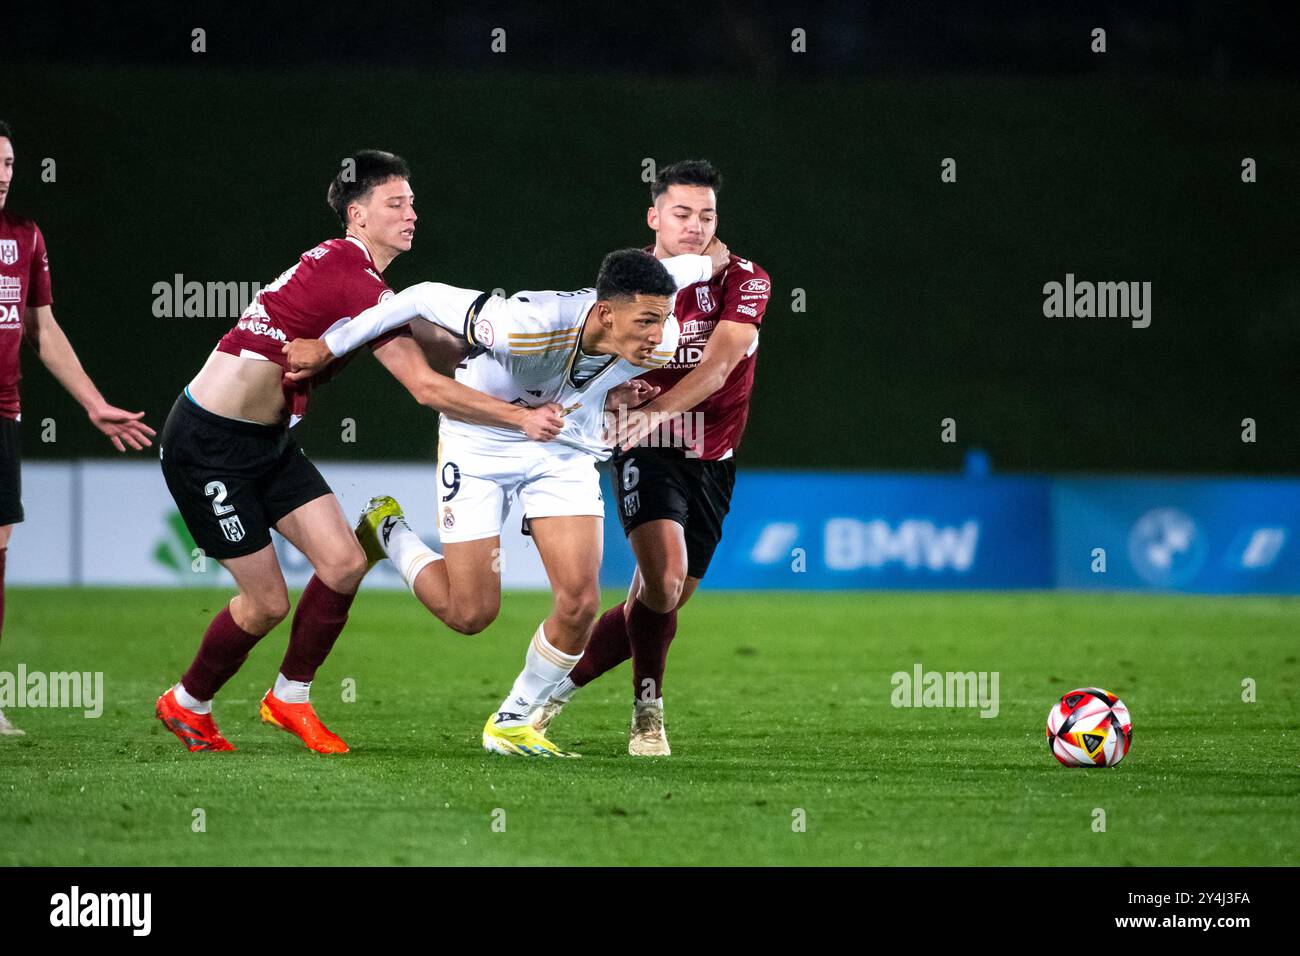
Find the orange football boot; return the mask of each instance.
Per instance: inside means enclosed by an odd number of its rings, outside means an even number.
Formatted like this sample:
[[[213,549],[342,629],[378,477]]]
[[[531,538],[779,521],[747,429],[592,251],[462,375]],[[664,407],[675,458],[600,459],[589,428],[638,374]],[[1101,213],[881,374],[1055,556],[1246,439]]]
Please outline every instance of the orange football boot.
[[[326,728],[317,715],[310,703],[293,704],[278,700],[269,689],[261,702],[260,713],[261,719],[300,738],[309,749],[324,754],[339,754],[349,752],[349,748],[343,740]]]
[[[190,752],[209,751],[235,751],[235,746],[224,737],[217,727],[211,714],[198,714],[181,706],[176,699],[173,687],[159,697],[156,703],[156,717],[186,745]]]

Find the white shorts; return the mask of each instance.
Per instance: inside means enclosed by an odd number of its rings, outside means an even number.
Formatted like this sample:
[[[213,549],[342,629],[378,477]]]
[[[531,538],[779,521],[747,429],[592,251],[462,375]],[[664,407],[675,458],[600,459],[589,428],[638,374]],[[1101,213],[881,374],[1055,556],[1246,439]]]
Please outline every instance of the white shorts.
[[[584,515],[605,516],[596,459],[589,453],[552,442],[484,443],[453,433],[440,438],[438,462],[439,533],[442,543],[456,543],[498,536],[516,498],[521,501],[525,518]]]

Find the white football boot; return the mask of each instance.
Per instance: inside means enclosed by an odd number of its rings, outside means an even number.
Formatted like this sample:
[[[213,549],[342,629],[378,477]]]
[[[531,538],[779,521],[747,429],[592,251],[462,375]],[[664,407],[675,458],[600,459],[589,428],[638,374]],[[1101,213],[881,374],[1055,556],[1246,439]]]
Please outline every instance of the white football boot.
[[[636,700],[629,735],[628,753],[633,756],[666,756],[671,754],[664,724],[663,701],[661,697],[651,702]]]
[[[25,735],[25,731],[17,728],[5,717],[4,712],[0,709],[0,736],[20,736]]]
[[[530,717],[530,724],[538,733],[545,735],[550,724],[563,708],[567,702],[551,698],[547,703],[534,709]]]

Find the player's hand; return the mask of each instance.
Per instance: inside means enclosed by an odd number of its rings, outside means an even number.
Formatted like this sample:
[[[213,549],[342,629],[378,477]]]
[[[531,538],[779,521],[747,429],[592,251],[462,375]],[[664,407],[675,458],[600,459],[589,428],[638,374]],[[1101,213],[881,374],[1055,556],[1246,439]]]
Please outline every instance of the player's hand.
[[[318,373],[335,358],[324,341],[317,339],[303,339],[299,338],[287,343],[281,348],[287,357],[287,370],[284,378],[295,382],[304,380]]]
[[[97,429],[107,436],[119,452],[124,452],[128,445],[131,449],[139,451],[151,446],[150,438],[156,434],[154,430],[142,421],[144,412],[131,412],[106,403],[86,409],[88,416]]]
[[[550,403],[542,406],[525,410],[520,428],[530,440],[544,442],[554,439],[564,427],[561,405]]]
[[[730,255],[729,248],[715,235],[704,249],[702,254],[709,256],[713,265],[712,275],[716,277],[727,268],[730,262]]]
[[[607,393],[605,408],[607,412],[616,414],[620,408],[635,409],[654,399],[661,391],[660,387],[652,385],[639,378],[634,378],[612,389]]]
[[[642,409],[635,414],[620,415],[614,423],[613,446],[622,451],[627,452],[646,441],[654,430],[663,428],[665,423],[663,412],[646,410]],[[656,393],[660,390],[655,388]]]

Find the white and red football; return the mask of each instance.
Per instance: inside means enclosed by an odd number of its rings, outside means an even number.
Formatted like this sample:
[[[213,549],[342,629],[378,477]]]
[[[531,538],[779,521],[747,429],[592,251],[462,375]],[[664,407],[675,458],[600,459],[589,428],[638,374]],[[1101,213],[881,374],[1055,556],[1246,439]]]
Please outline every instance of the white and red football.
[[[1133,726],[1127,707],[1116,695],[1098,688],[1082,688],[1067,692],[1050,710],[1047,721],[1047,740],[1052,753],[1061,764],[1071,767],[1115,766],[1128,753],[1132,738]]]

